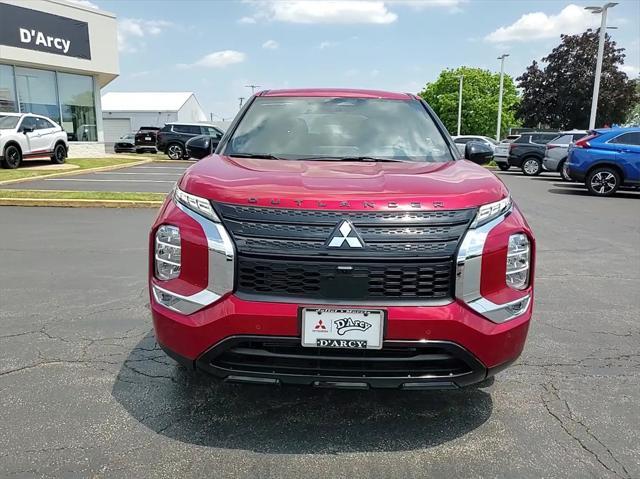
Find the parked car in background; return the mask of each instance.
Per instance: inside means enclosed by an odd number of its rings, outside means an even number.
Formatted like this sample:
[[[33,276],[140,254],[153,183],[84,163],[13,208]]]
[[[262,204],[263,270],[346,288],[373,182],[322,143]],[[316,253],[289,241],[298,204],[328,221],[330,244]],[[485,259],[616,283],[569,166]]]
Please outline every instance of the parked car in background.
[[[530,176],[535,176],[540,174],[543,170],[543,161],[545,150],[545,145],[551,140],[558,136],[558,132],[528,132],[520,135],[509,146],[508,165],[520,168],[525,175]]]
[[[59,125],[49,118],[40,115],[12,113],[1,113],[0,118],[0,165],[4,168],[14,169],[19,167],[23,160],[48,158],[54,163],[60,164],[65,162],[68,151],[67,133]]]
[[[476,135],[463,135],[461,136],[452,136],[454,142],[461,155],[465,155],[465,150],[466,144],[472,141],[482,143],[490,147],[494,152],[498,144],[494,139],[489,137]]]
[[[191,138],[185,143],[186,153],[188,158],[197,159],[201,159],[212,154],[215,150],[220,141],[221,136],[200,135]]]
[[[159,152],[163,152],[173,160],[178,160],[187,158],[185,143],[194,136],[205,135],[219,139],[222,138],[223,132],[218,128],[211,124],[199,123],[191,123],[173,122],[167,124],[158,132],[157,136],[156,147]]]
[[[572,130],[561,133],[555,138],[548,142],[545,147],[543,162],[543,166],[546,171],[559,172],[563,180],[568,181],[572,181],[566,172],[565,164],[567,159],[569,145],[580,139],[587,135],[587,131],[583,130]]]
[[[516,139],[521,135],[509,135],[504,139],[495,147],[494,154],[494,161],[497,165],[500,170],[505,171],[509,169],[508,159],[509,149],[509,145]]]
[[[139,130],[135,135],[135,149],[136,153],[151,152],[156,154],[156,141],[157,133],[160,129],[160,127],[142,126]]]
[[[130,133],[120,137],[114,145],[114,149],[115,153],[131,153],[136,151],[135,142],[135,133]]]
[[[598,129],[591,131],[589,135],[569,146],[568,157],[566,164],[566,170],[571,179],[579,182],[583,182],[590,193],[597,196],[612,196],[620,186],[640,186],[640,128],[616,128],[614,129]]]

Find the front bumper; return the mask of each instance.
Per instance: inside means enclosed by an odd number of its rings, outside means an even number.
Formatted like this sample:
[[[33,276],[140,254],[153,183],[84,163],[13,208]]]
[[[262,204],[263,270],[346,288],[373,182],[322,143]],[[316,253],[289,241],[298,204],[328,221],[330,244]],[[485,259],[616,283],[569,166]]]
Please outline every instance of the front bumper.
[[[346,367],[337,368],[332,357],[333,351],[300,347],[299,304],[246,301],[231,294],[209,307],[188,316],[167,309],[152,299],[151,306],[157,341],[169,355],[188,367],[205,371],[224,381],[267,384],[301,384],[319,387],[424,389],[462,387],[482,381],[515,360],[522,351],[528,331],[532,305],[519,317],[501,324],[493,323],[456,301],[444,306],[379,306],[388,312],[382,355],[404,347],[403,358],[392,375],[387,372],[394,361],[364,357],[359,360],[359,367],[351,370]],[[245,344],[266,343],[274,347],[288,347],[291,354],[274,353],[263,346],[253,348],[260,351],[251,353]],[[255,362],[240,360],[235,349],[242,349],[243,358],[258,358],[261,365],[270,367],[257,367]],[[419,357],[422,362],[413,369],[408,364]],[[382,371],[372,367],[386,360]],[[407,358],[412,350],[417,358]],[[430,354],[420,348],[429,348]]]
[[[508,157],[506,156],[494,156],[493,160],[497,163],[501,163],[508,164]]]

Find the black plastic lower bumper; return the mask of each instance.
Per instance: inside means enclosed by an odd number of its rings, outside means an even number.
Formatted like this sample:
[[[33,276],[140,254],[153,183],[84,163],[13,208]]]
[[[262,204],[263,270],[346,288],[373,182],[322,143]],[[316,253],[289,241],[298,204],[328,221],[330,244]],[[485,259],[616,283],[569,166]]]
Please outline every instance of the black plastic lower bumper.
[[[305,385],[317,387],[355,389],[388,388],[411,390],[438,389],[455,389],[481,382],[492,373],[475,356],[457,344],[445,341],[385,341],[382,350],[339,350],[301,347],[299,337],[235,336],[226,339],[209,350],[194,362],[176,357],[175,353],[165,350],[171,356],[183,364],[205,371],[226,382],[279,385]]]

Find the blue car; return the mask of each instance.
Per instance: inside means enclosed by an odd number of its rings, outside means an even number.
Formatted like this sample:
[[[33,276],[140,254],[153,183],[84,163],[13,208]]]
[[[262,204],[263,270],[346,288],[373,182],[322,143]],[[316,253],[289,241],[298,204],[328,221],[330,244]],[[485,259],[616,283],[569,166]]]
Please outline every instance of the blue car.
[[[565,165],[568,174],[573,180],[584,183],[591,194],[598,196],[612,196],[620,186],[640,186],[640,128],[615,128],[613,129],[598,129],[590,131],[589,135],[577,141],[569,147],[568,159]]]

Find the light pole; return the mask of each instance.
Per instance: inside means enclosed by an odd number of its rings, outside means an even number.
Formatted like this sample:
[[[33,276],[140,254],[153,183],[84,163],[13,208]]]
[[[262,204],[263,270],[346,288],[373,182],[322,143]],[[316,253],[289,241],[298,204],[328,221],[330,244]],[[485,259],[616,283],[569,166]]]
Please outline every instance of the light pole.
[[[499,101],[498,105],[497,126],[496,141],[500,142],[501,122],[502,108],[503,90],[504,68],[504,59],[510,55],[506,53],[496,59],[501,60],[500,80],[499,85]]]
[[[460,74],[459,79],[459,92],[458,111],[457,132],[457,136],[461,136],[461,126],[462,104],[462,98],[463,84],[463,80],[464,76]]]
[[[595,76],[589,124],[589,130],[595,128],[600,82],[606,33],[606,28],[607,10],[618,4],[614,2],[610,2],[600,7],[585,7],[585,9],[590,11],[595,14],[601,14],[601,23],[599,37],[598,51]]]

